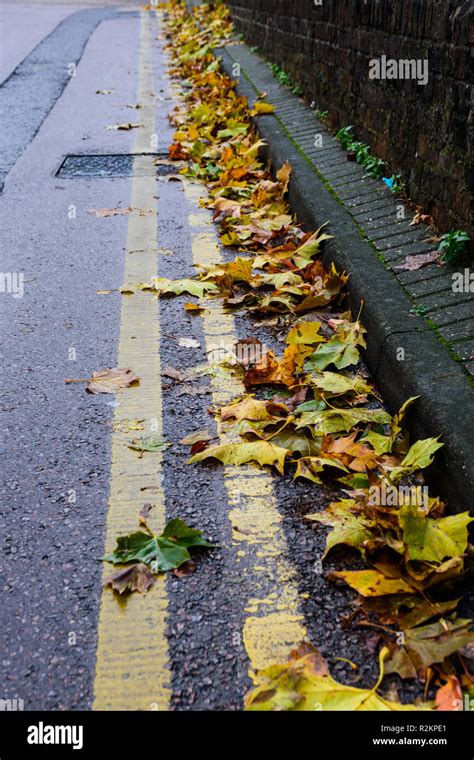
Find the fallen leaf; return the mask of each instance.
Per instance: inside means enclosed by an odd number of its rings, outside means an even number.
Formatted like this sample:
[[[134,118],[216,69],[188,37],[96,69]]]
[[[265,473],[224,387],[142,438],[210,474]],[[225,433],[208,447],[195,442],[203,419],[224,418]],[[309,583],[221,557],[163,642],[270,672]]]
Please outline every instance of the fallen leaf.
[[[186,312],[191,313],[201,313],[206,310],[201,306],[197,304],[191,302],[184,304],[184,308]]]
[[[394,269],[398,271],[415,271],[421,269],[421,268],[437,261],[440,259],[440,254],[438,250],[434,250],[424,254],[419,254],[407,256],[401,264],[394,266]]]
[[[156,292],[159,296],[168,295],[180,295],[185,293],[202,298],[207,291],[218,291],[217,285],[211,282],[203,282],[187,278],[179,280],[172,280],[162,277],[157,278],[153,278],[150,283],[144,284],[137,286],[142,290],[148,290]]]
[[[415,504],[406,504],[400,507],[398,520],[403,531],[403,538],[407,548],[410,560],[440,563],[447,558],[452,558],[461,556],[465,553],[468,542],[468,525],[474,521],[467,512],[440,518],[432,519],[421,509]]]
[[[250,113],[251,116],[254,116],[262,114],[270,114],[275,112],[275,106],[267,103],[261,102],[256,102],[253,108]]]
[[[196,443],[203,441],[208,441],[212,439],[212,435],[206,430],[199,430],[189,434],[180,440],[179,443],[186,445],[193,445]]]
[[[95,214],[96,218],[101,218],[114,216],[121,215],[127,215],[133,212],[134,208],[130,207],[125,208],[119,207],[115,208],[92,208],[88,209],[88,213]]]
[[[399,466],[390,470],[390,478],[392,482],[397,482],[400,478],[410,474],[420,469],[424,469],[433,463],[434,453],[445,445],[439,442],[439,438],[429,438],[417,441],[413,444]]]
[[[203,452],[197,454],[188,460],[188,464],[203,461],[204,459],[213,458],[217,459],[226,465],[241,465],[253,462],[261,466],[274,466],[280,474],[283,474],[285,461],[290,452],[286,449],[277,446],[271,443],[262,441],[256,441],[248,443],[235,443],[219,445],[210,447]]]
[[[417,707],[413,705],[404,705],[398,702],[390,702],[376,693],[384,674],[382,663],[387,650],[382,650],[380,656],[380,676],[372,689],[362,689],[337,682],[330,675],[328,665],[316,648],[304,643],[299,648],[291,653],[288,663],[273,665],[253,676],[256,686],[245,698],[245,710],[250,711],[380,711],[412,711],[418,709],[431,709],[431,705],[427,704]]]
[[[155,437],[150,437],[132,441],[128,444],[128,448],[141,452],[158,452],[163,451],[171,447],[173,445],[165,441],[164,437],[159,436]]]
[[[105,128],[108,130],[131,130],[131,129],[144,127],[144,124],[140,123],[124,123],[120,124],[110,125]]]
[[[416,678],[424,673],[427,667],[440,662],[460,649],[474,641],[474,633],[469,631],[472,621],[459,619],[452,622],[448,620],[437,621],[428,625],[406,630],[404,634],[404,644],[393,650],[386,664],[386,674],[397,673],[402,678],[407,679]]]
[[[187,560],[189,561],[185,562],[177,568],[173,569],[172,572],[173,575],[178,578],[188,577],[196,571],[197,567],[196,563],[191,560]]]
[[[125,388],[132,387],[139,385],[139,378],[135,375],[131,369],[120,369],[114,368],[94,372],[90,378],[85,380],[66,379],[64,383],[80,383],[85,382],[86,386],[85,390],[89,393],[93,394],[104,393],[115,393]]]
[[[461,685],[457,677],[455,676],[448,676],[446,684],[437,690],[435,701],[436,709],[440,711],[458,711],[463,709],[463,697]]]
[[[132,593],[136,591],[141,594],[145,594],[156,581],[152,573],[145,564],[140,563],[120,571],[116,574],[109,576],[104,583],[105,586],[111,586],[113,590],[122,595],[128,593]]]
[[[115,551],[103,557],[103,561],[119,564],[141,562],[148,566],[153,573],[161,573],[179,567],[192,558],[188,549],[203,548],[215,548],[215,546],[202,538],[202,532],[188,527],[181,519],[173,519],[167,525],[160,536],[140,531],[118,538]]]
[[[344,572],[332,571],[326,576],[331,580],[343,580],[352,588],[365,597],[373,597],[393,594],[412,593],[416,590],[402,579],[394,578],[388,578],[381,573],[375,570],[362,570],[358,571],[348,571]]]

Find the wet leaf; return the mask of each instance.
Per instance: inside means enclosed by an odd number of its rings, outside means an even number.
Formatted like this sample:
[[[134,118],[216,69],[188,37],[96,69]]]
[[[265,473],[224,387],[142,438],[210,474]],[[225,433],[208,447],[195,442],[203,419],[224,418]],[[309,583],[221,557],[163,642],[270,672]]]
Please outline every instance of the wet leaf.
[[[379,696],[377,690],[383,677],[383,659],[387,650],[382,650],[380,661],[381,672],[378,680],[372,689],[362,689],[340,683],[332,678],[326,662],[315,648],[304,644],[292,653],[288,663],[274,665],[257,674],[253,679],[257,686],[245,697],[245,709],[253,711],[371,711],[412,711],[418,709],[413,705],[403,705],[398,702],[391,702]],[[422,705],[419,709],[431,709],[431,705]]]
[[[202,537],[202,532],[189,527],[180,519],[173,519],[167,525],[163,533],[159,536],[141,531],[118,538],[115,551],[105,556],[102,560],[116,564],[125,564],[138,562],[147,565],[153,573],[161,573],[179,567],[192,558],[188,549],[205,548],[216,548]]]
[[[179,280],[172,280],[162,277],[152,279],[150,283],[138,286],[141,290],[148,290],[156,292],[159,296],[168,295],[180,295],[185,293],[202,298],[206,292],[219,290],[213,282],[203,282],[187,278]]]
[[[365,597],[374,597],[394,594],[411,593],[417,590],[401,579],[395,578],[388,578],[376,570],[361,570],[359,571],[334,571],[328,574],[329,580],[343,580],[352,588]]]
[[[234,443],[214,446],[210,447],[203,452],[197,454],[187,461],[193,463],[202,461],[209,458],[214,458],[226,465],[241,465],[249,463],[255,463],[261,466],[274,466],[282,475],[284,471],[285,460],[290,452],[286,449],[277,446],[271,443],[263,441],[257,441],[248,443]]]
[[[324,558],[335,545],[345,544],[357,549],[361,549],[366,541],[370,540],[373,535],[374,521],[360,513],[354,500],[346,499],[333,503],[323,512],[306,515],[306,519],[317,522],[332,529],[327,537]]]
[[[399,509],[399,522],[403,532],[403,538],[407,548],[410,560],[414,560],[430,562],[441,562],[447,558],[461,557],[466,551],[468,540],[468,526],[474,519],[470,517],[468,513],[464,513],[436,519],[430,518],[422,508],[412,504],[406,504]]]
[[[124,123],[112,125],[107,126],[106,129],[109,130],[123,130],[127,131],[132,129],[144,127],[145,125],[141,123],[132,123],[128,122],[130,123]]]
[[[419,470],[427,467],[432,464],[434,453],[445,445],[439,442],[439,438],[430,438],[428,439],[420,440],[414,443],[401,463],[399,467],[391,468],[390,475],[391,482],[397,482],[400,478]]]
[[[171,447],[172,444],[168,443],[162,436],[157,436],[155,437],[148,437],[133,441],[128,444],[128,448],[141,452],[159,452]]]
[[[189,434],[180,440],[180,443],[184,445],[193,445],[199,442],[204,441],[208,441],[212,439],[212,435],[206,430],[199,430]]]
[[[275,112],[275,107],[270,104],[262,102],[256,102],[250,114],[252,116],[263,114],[270,114]]]
[[[90,379],[86,380],[80,380],[68,379],[64,381],[67,383],[86,382],[86,386],[85,390],[89,393],[93,394],[106,393],[116,393],[123,389],[139,385],[139,378],[135,375],[131,369],[122,369],[114,368],[98,371],[93,373]]]
[[[424,626],[406,630],[404,634],[404,645],[394,650],[386,663],[386,674],[397,673],[404,679],[416,678],[419,674],[423,674],[427,667],[435,663],[440,663],[447,657],[474,641],[474,633],[470,632],[471,621],[459,619],[452,622],[444,620]]]
[[[139,563],[139,564],[128,567],[109,577],[105,580],[104,585],[109,586],[115,591],[121,595],[136,591],[141,594],[145,594],[154,583],[155,579],[151,572],[145,564]]]

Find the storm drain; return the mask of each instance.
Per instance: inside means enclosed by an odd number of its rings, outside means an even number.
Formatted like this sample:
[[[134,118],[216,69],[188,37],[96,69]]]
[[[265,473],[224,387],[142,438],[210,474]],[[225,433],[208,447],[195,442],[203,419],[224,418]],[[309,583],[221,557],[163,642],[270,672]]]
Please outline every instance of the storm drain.
[[[122,154],[90,155],[67,155],[56,172],[56,176],[70,178],[113,178],[137,176],[166,176],[178,173],[182,164],[170,160],[167,154]]]

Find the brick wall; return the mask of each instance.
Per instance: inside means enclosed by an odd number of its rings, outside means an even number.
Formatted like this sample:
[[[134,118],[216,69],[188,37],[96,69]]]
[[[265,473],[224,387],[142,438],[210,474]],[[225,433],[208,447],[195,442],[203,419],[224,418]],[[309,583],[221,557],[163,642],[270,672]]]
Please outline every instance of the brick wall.
[[[353,123],[356,138],[371,145],[373,152],[387,162],[390,173],[400,171],[412,198],[434,215],[441,229],[463,228],[474,234],[474,102],[473,86],[474,1],[468,0],[324,0],[318,7],[313,0],[228,0],[238,30],[244,33],[247,41],[290,74],[294,82],[302,85],[307,99],[315,102],[321,111],[328,110],[335,129]],[[398,59],[429,59],[429,82],[423,86],[412,80],[369,80],[369,60],[383,56]]]

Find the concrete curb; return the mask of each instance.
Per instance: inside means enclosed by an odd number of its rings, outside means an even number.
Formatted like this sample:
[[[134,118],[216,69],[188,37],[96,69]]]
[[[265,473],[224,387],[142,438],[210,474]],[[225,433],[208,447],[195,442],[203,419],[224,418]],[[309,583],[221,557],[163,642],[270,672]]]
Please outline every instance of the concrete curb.
[[[361,235],[352,217],[323,182],[275,115],[264,115],[253,119],[259,134],[267,143],[263,156],[276,168],[288,160],[294,168],[290,185],[289,200],[301,223],[309,229],[314,229],[329,220],[328,231],[335,237],[326,246],[323,258],[327,266],[333,261],[337,268],[350,272],[349,290],[352,313],[356,316],[363,302],[362,319],[368,332],[368,348],[364,356],[390,411],[394,413],[409,396],[420,396],[407,415],[406,423],[411,434],[418,438],[441,436],[445,446],[437,455],[435,466],[426,471],[427,480],[435,491],[448,500],[451,512],[469,509],[468,495],[474,493],[474,447],[470,446],[471,428],[474,417],[474,391],[463,369],[455,362],[424,319],[410,314],[411,302],[399,283],[377,258],[374,249]],[[261,88],[244,75],[237,85],[238,93],[247,97],[252,106]],[[233,67],[236,61],[229,47],[213,51],[221,59],[223,70],[234,79]],[[399,349],[404,349],[404,361],[396,360]]]

